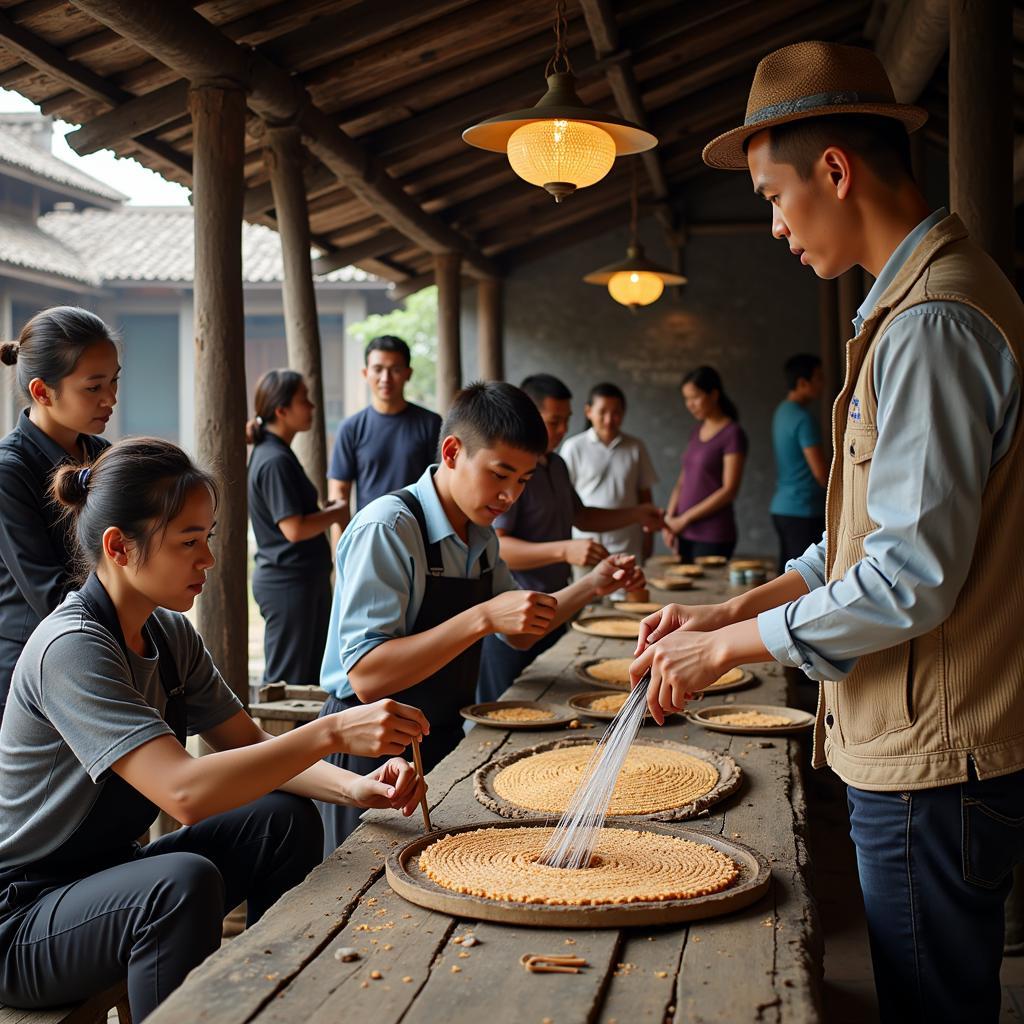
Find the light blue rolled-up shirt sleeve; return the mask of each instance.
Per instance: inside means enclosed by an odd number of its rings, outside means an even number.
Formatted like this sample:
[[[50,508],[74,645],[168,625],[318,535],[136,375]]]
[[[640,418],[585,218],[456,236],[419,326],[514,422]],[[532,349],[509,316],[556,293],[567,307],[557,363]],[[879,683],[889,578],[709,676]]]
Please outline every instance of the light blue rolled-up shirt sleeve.
[[[816,545],[786,566],[799,571],[811,593],[757,617],[761,638],[776,661],[802,669],[810,678],[838,680],[850,674],[859,656],[884,649],[932,630],[949,616],[969,571],[978,529],[983,491],[991,469],[1007,451],[1019,413],[1020,371],[1004,339],[991,322],[974,310],[960,303],[936,302],[916,306],[895,319],[876,348],[874,382],[878,400],[878,435],[868,483],[868,513],[879,526],[864,539],[864,556],[839,579],[825,583],[824,544]]]

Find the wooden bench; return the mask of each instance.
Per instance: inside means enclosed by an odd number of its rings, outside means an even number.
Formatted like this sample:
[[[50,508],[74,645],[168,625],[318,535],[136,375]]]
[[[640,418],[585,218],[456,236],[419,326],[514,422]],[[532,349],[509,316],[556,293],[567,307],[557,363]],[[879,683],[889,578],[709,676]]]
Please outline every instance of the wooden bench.
[[[8,1007],[0,1005],[0,1024],[106,1024],[110,1010],[116,1010],[118,1024],[133,1024],[128,1001],[126,983],[122,982],[74,1006],[41,1010],[30,1010]]]

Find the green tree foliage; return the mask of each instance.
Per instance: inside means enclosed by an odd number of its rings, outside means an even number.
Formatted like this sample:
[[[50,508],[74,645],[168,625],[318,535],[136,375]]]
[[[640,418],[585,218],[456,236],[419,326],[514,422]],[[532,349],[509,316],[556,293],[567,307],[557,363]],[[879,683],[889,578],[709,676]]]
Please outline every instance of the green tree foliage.
[[[413,374],[405,390],[405,398],[434,410],[436,399],[437,303],[437,287],[430,286],[408,297],[401,308],[388,313],[371,315],[366,320],[349,325],[347,331],[351,344],[357,344],[362,350],[375,337],[388,334],[402,338],[411,348]]]

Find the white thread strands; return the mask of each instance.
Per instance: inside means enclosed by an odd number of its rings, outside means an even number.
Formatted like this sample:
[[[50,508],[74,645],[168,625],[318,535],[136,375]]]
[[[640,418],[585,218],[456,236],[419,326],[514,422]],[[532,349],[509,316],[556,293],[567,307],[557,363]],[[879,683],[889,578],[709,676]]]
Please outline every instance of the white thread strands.
[[[590,866],[605,821],[618,778],[647,711],[646,694],[650,675],[649,671],[633,690],[602,736],[588,762],[581,781],[540,856],[539,863],[556,868],[578,869]]]

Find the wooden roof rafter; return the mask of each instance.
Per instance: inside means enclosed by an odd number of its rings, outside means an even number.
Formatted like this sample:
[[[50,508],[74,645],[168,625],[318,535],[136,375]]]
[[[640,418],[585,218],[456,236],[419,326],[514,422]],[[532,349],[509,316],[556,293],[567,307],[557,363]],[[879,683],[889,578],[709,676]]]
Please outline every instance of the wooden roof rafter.
[[[471,241],[424,212],[371,157],[314,105],[301,85],[285,71],[255,51],[248,51],[234,43],[194,11],[184,9],[168,10],[159,5],[139,5],[126,0],[79,0],[78,7],[171,67],[177,74],[192,79],[229,79],[247,90],[249,108],[262,117],[280,121],[297,120],[308,149],[333,171],[343,183],[394,226],[429,251],[456,251],[462,254],[470,270],[490,277],[496,270]]]

